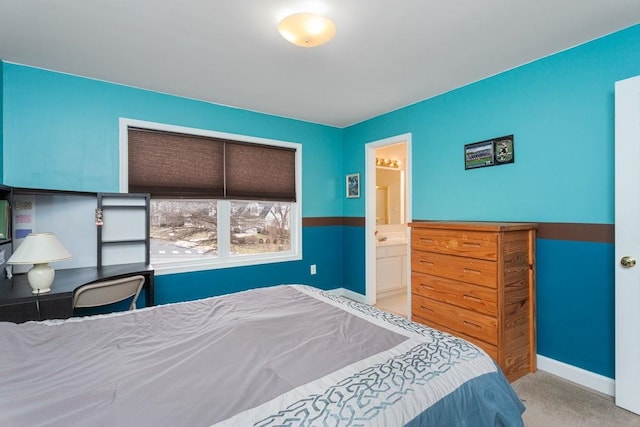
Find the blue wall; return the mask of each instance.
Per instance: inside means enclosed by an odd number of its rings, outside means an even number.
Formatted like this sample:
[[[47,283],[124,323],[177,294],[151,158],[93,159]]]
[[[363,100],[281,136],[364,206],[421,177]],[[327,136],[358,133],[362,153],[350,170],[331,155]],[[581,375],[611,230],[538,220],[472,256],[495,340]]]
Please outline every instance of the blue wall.
[[[614,82],[640,74],[640,25],[617,33],[373,119],[345,129],[345,172],[364,172],[364,143],[408,132],[412,133],[413,186],[413,217],[419,219],[469,219],[601,223],[613,223],[613,179],[614,133],[613,122]],[[515,134],[515,164],[465,171],[463,161],[463,145],[509,134]],[[344,210],[355,216],[363,216],[364,204],[354,204]]]
[[[609,244],[538,239],[537,244],[537,305],[538,353],[553,359],[613,378],[615,373],[614,366],[615,323],[614,318],[614,246]]]
[[[117,192],[119,188],[119,121],[121,117],[301,143],[303,155],[303,217],[338,217],[342,215],[343,184],[342,175],[342,129],[252,112],[35,68],[4,62],[2,72],[3,126],[4,184],[13,186],[97,192]],[[281,283],[305,283],[328,289],[342,286],[343,227],[326,226],[303,228],[303,261],[159,276],[156,282],[157,302],[162,303],[192,299]],[[318,275],[309,275],[310,264],[318,264]]]
[[[6,185],[67,190],[112,192],[119,191],[119,117],[302,143],[303,147],[303,216],[341,216],[342,210],[343,181],[338,179],[342,169],[341,129],[252,112],[114,84],[4,62],[3,78],[4,94],[4,154],[9,161],[5,162],[3,181]]]
[[[236,109],[8,63],[2,64],[3,183],[15,186],[94,191],[118,191],[118,117],[123,117],[303,143],[303,217],[365,217],[365,199],[344,199],[344,174],[359,172],[365,184],[364,144],[403,133],[412,133],[413,187],[413,218],[613,224],[613,116],[614,81],[640,74],[640,25],[628,29],[350,127],[340,129]],[[614,374],[613,339],[613,244],[538,239],[537,259],[538,353],[612,378]],[[178,301],[283,282],[310,283],[326,289],[342,286],[364,294],[364,228],[355,226],[304,227],[303,261],[259,266],[160,276],[157,282],[158,303]],[[515,134],[515,164],[465,171],[463,164],[463,145],[508,134]],[[318,275],[309,276],[309,264],[318,264]]]
[[[341,226],[327,226],[325,227],[306,227],[303,231],[303,249],[304,259],[308,262],[296,262],[278,263],[238,268],[232,268],[210,271],[202,271],[161,276],[157,277],[156,300],[158,304],[189,300],[283,283],[304,283],[324,289],[333,289],[340,286],[343,263],[342,258],[342,247],[343,231]],[[317,274],[313,276],[309,274],[309,264],[317,264]]]
[[[412,154],[413,218],[424,220],[463,220],[614,224],[614,82],[640,74],[640,24],[608,36],[350,127],[344,130],[345,173],[364,172],[364,144],[408,132],[412,133]],[[612,243],[550,241],[539,239],[537,253],[538,353],[609,377],[614,377],[614,249]],[[515,135],[515,164],[464,171],[463,145],[509,134]],[[364,216],[364,200],[345,204],[345,215]]]

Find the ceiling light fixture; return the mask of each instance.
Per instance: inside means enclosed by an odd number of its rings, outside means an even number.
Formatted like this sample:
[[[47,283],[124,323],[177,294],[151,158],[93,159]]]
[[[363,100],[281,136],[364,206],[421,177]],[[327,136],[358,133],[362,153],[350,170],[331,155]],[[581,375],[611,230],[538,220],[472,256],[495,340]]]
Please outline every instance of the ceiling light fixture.
[[[298,46],[305,47],[314,47],[319,46],[328,42],[334,37],[336,30],[335,25],[327,18],[321,15],[310,13],[296,13],[286,17],[280,21],[278,29],[281,35],[290,42]]]

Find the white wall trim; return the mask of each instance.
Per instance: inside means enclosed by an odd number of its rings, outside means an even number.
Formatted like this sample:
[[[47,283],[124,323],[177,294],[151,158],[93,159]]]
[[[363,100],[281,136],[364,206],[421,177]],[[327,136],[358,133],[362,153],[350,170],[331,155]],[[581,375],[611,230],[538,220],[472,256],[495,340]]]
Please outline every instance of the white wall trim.
[[[363,295],[347,289],[342,287],[340,288],[336,288],[328,291],[331,293],[340,296],[345,297],[360,303],[366,304],[366,297]]]
[[[612,396],[615,396],[615,380],[556,360],[537,354],[537,365],[538,369],[542,370],[596,391]]]
[[[406,195],[405,204],[405,223],[408,224],[412,219],[412,133],[405,133],[365,144],[365,259],[365,281],[366,287],[365,291],[366,303],[372,305],[376,305],[376,242],[374,234],[376,229],[376,174],[375,155],[376,149],[401,143],[406,143],[406,163],[404,169],[406,179],[405,184]],[[408,279],[410,276],[410,263],[407,264]]]

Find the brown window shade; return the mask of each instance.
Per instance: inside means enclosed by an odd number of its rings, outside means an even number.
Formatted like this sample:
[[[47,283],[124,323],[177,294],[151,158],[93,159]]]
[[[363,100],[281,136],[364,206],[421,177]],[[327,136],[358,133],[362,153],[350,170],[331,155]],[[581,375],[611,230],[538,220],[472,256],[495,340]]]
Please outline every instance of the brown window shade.
[[[224,193],[224,142],[195,136],[130,128],[128,132],[128,161],[129,191],[148,193],[155,197],[178,197],[213,198],[222,197]]]
[[[296,201],[295,180],[295,149],[258,144],[245,143],[215,138],[133,128],[128,128],[129,161],[129,191],[148,193],[153,197],[184,198],[215,198]]]
[[[225,150],[226,186],[226,197],[233,199],[249,199],[295,201],[295,150],[291,149],[269,146],[226,142]]]

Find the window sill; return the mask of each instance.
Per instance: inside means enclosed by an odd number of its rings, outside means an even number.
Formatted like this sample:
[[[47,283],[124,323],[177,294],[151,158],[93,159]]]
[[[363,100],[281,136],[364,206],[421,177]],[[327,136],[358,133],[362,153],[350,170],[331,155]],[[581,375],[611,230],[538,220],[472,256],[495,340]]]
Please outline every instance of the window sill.
[[[302,255],[291,253],[286,254],[266,255],[258,257],[244,257],[240,256],[229,258],[217,258],[202,260],[176,261],[159,263],[152,260],[152,262],[156,276],[162,275],[182,273],[228,268],[254,266],[259,265],[284,262],[297,261],[302,259]]]

